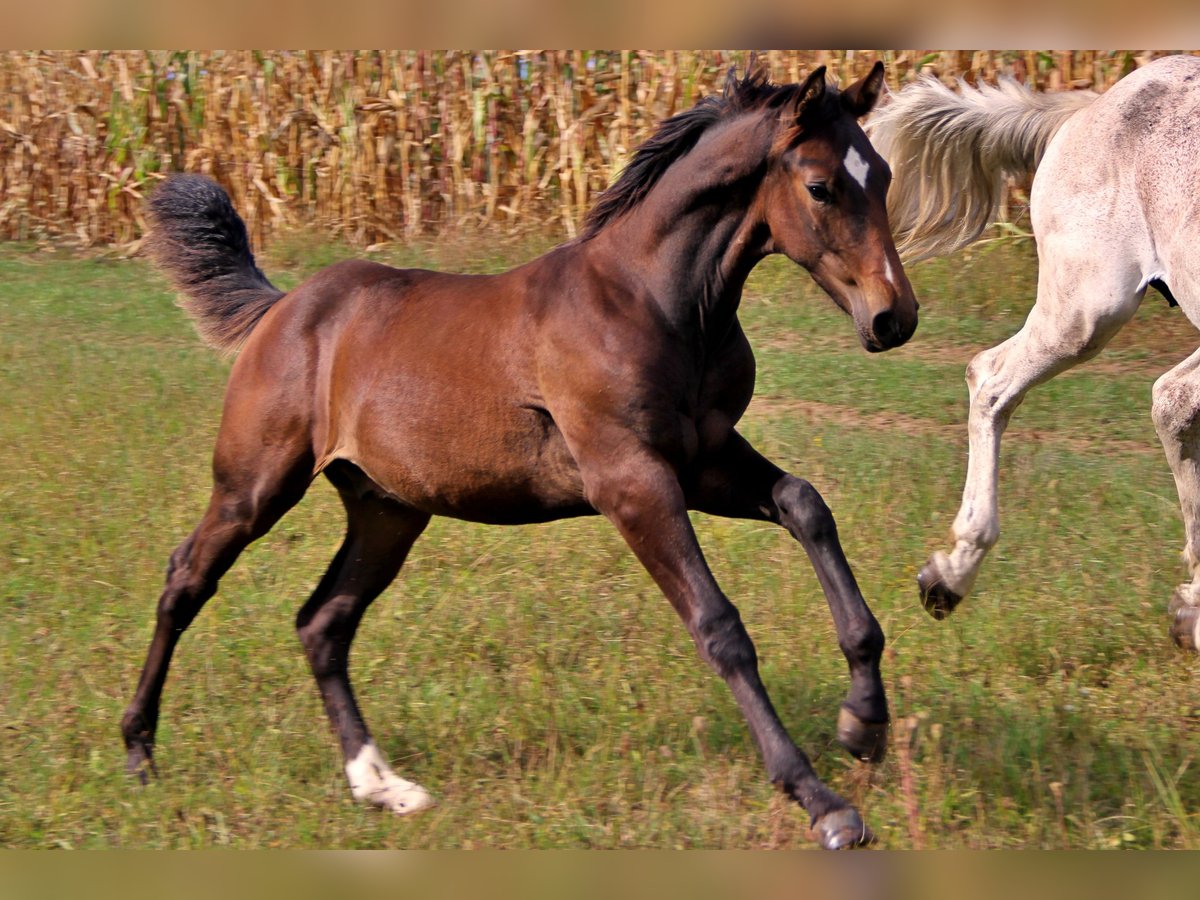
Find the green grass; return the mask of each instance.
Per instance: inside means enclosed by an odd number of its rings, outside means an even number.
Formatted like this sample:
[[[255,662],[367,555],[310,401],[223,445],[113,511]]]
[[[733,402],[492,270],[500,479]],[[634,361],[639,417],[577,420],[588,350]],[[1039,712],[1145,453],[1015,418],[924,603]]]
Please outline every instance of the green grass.
[[[0,253],[0,434],[7,457],[0,478],[0,846],[17,847],[808,847],[805,816],[766,785],[750,738],[724,685],[701,665],[679,621],[610,527],[599,519],[504,530],[437,519],[415,548],[400,580],[371,608],[355,646],[352,673],[378,741],[400,771],[431,788],[440,805],[403,821],[353,804],[291,621],[341,540],[341,506],[324,483],[240,560],[182,642],[166,692],[159,741],[160,780],[141,790],[125,779],[118,722],[141,668],[168,553],[192,529],[207,497],[209,459],[228,365],[202,346],[159,278],[141,262],[8,249]],[[835,714],[847,682],[828,612],[803,552],[778,528],[696,517],[710,563],[755,637],[766,682],[785,721],[831,786],[856,800],[885,847],[1200,847],[1200,783],[1193,777],[1200,671],[1167,641],[1165,602],[1183,572],[1176,553],[1183,535],[1171,478],[1148,417],[1152,377],[1192,351],[1196,337],[1178,312],[1151,298],[1108,355],[1033,392],[1017,415],[1002,455],[1002,537],[970,598],[950,621],[935,624],[918,606],[913,576],[930,551],[941,546],[956,508],[966,461],[964,364],[974,352],[1015,332],[1032,301],[1036,274],[1027,247],[1001,245],[911,270],[924,309],[912,344],[882,357],[861,352],[848,322],[793,265],[772,259],[754,274],[742,316],[759,358],[759,394],[742,428],[767,455],[818,485],[835,511],[846,552],[890,639],[885,668],[896,724],[890,757],[874,770],[849,761],[833,742]],[[399,263],[488,272],[523,260],[527,249],[419,246],[385,258]],[[262,265],[283,286],[344,254],[339,248],[298,240],[268,254]]]

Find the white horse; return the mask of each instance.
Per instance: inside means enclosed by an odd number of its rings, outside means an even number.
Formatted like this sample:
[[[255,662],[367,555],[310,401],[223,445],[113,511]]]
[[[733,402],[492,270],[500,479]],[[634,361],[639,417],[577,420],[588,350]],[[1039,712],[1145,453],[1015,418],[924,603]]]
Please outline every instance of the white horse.
[[[1038,95],[1010,80],[997,87],[961,87],[957,92],[928,77],[900,89],[869,123],[870,139],[894,170],[888,211],[902,255],[911,260],[948,253],[975,240],[994,219],[1004,175],[1035,172],[1029,205],[1039,258],[1038,298],[1022,329],[1010,339],[975,356],[965,372],[970,396],[968,471],[950,553],[935,552],[917,577],[924,607],[938,620],[949,614],[973,586],[984,557],[999,537],[996,489],[1000,438],[1012,414],[1029,389],[1096,355],[1136,311],[1149,285],[1156,288],[1200,329],[1200,57],[1174,56],[1157,60],[1132,73],[1102,95],[1077,92]],[[1176,481],[1186,529],[1184,557],[1193,577],[1176,589],[1169,604],[1172,637],[1182,647],[1200,650],[1200,350],[1158,379],[1153,388],[1152,417]]]

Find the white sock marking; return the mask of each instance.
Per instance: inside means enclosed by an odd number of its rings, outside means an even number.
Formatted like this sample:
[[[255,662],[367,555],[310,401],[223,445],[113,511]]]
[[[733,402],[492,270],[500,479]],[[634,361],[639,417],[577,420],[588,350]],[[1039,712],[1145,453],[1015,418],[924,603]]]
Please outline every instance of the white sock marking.
[[[423,787],[399,777],[390,767],[372,741],[364,744],[355,758],[346,764],[345,769],[353,797],[357,800],[364,801],[386,808],[397,814],[402,815],[417,811],[432,804],[432,798]]]
[[[869,164],[858,152],[853,146],[848,151],[844,161],[844,165],[847,171],[856,182],[865,190],[869,168]]]

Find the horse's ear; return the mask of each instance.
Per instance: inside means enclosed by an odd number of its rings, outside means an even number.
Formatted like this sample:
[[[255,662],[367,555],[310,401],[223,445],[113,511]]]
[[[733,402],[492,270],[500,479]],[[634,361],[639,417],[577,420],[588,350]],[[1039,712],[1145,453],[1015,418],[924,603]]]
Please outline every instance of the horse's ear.
[[[723,97],[728,100],[736,95],[739,82],[736,65],[731,65],[727,73],[723,88]]]
[[[761,64],[756,50],[752,50],[749,55],[745,70],[746,77],[749,78],[758,74],[761,67]]]
[[[795,108],[797,123],[804,118],[806,114],[819,108],[821,100],[824,96],[826,89],[826,66],[822,65],[813,70],[803,83],[798,93]]]
[[[826,93],[826,68],[823,64],[811,72],[795,93],[788,99],[789,107],[780,114],[784,124],[777,135],[772,154],[784,153],[802,139],[806,132],[817,126],[817,119],[823,106],[822,101]]]
[[[884,85],[884,67],[882,61],[877,61],[868,75],[853,84],[841,93],[841,102],[844,108],[856,118],[861,118],[871,111],[882,92]]]

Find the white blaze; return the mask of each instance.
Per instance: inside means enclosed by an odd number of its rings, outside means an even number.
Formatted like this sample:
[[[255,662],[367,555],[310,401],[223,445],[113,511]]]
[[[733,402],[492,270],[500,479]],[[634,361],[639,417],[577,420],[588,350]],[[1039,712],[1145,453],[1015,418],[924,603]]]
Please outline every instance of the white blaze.
[[[844,166],[853,179],[865,190],[866,186],[867,177],[869,170],[869,164],[858,152],[854,147],[850,147],[844,161]]]

